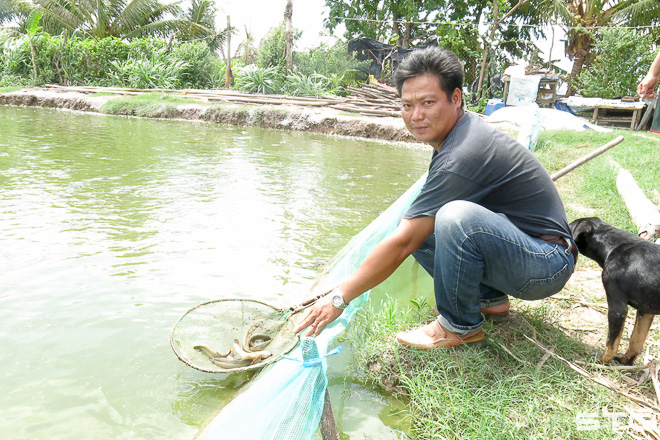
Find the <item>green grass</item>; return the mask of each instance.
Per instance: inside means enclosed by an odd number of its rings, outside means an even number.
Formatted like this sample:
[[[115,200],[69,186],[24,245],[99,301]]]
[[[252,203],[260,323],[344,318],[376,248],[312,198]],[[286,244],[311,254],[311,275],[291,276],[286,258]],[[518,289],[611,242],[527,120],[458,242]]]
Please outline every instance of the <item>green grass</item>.
[[[355,374],[389,392],[404,396],[408,399],[411,439],[623,439],[644,438],[644,434],[630,430],[613,430],[611,412],[626,414],[618,422],[628,423],[627,410],[635,407],[627,398],[578,374],[561,361],[548,356],[525,336],[536,338],[542,345],[571,362],[584,362],[584,368],[595,376],[603,377],[623,388],[654,398],[653,388],[649,380],[635,386],[629,384],[630,380],[638,380],[642,373],[600,369],[595,363],[596,356],[602,353],[606,322],[604,297],[591,291],[588,286],[561,291],[557,299],[534,302],[513,301],[513,310],[508,319],[499,322],[487,321],[484,327],[486,341],[479,346],[427,351],[402,347],[396,343],[394,335],[401,330],[418,327],[434,318],[434,310],[421,300],[407,306],[395,300],[387,300],[359,314],[351,334],[356,360],[354,364]],[[535,153],[551,174],[622,134],[625,138],[624,142],[556,181],[570,220],[585,216],[598,216],[620,228],[636,231],[616,188],[616,172],[610,158],[631,172],[647,195],[653,199],[660,173],[660,135],[616,129],[613,133],[555,131],[542,133]],[[581,313],[577,301],[597,302],[603,306],[590,311],[600,320],[598,329],[587,333],[588,325],[578,318],[569,323],[569,313]],[[577,270],[596,271],[596,264],[581,256]],[[653,327],[646,346],[657,347],[660,343],[657,328]],[[598,428],[594,430],[579,430],[580,423]],[[624,340],[620,351],[627,346]]]
[[[9,93],[26,88],[22,86],[8,86],[6,87],[0,87],[0,93]]]
[[[649,133],[626,130],[616,130],[611,133],[602,133],[589,130],[584,132],[558,131],[542,132],[535,153],[551,174],[608,142],[622,134],[625,138],[623,142],[585,164],[558,180],[557,184],[567,209],[568,221],[585,216],[597,216],[619,228],[637,232],[616,187],[616,169],[612,161],[631,172],[646,195],[658,204],[660,200],[654,199],[654,190],[658,190],[658,179],[660,175],[660,135]]]
[[[612,412],[623,412],[632,405],[615,393],[582,377],[554,358],[544,359],[545,353],[524,336],[533,336],[546,347],[573,361],[581,360],[589,364],[594,361],[591,349],[565,333],[552,322],[552,313],[543,308],[516,311],[505,321],[495,323],[488,321],[484,328],[487,338],[482,345],[442,350],[427,351],[403,347],[395,342],[394,335],[398,331],[418,326],[433,319],[434,315],[428,309],[423,313],[397,306],[396,301],[388,301],[378,312],[366,311],[358,318],[359,326],[352,344],[361,348],[356,351],[356,367],[366,380],[388,391],[405,395],[408,401],[411,437],[421,439],[595,439],[632,438],[613,431],[611,421],[603,415],[603,407]],[[600,423],[600,429],[591,431],[579,430],[578,421],[585,418]]]
[[[163,93],[145,93],[145,94],[113,99],[104,104],[101,110],[104,113],[118,115],[128,115],[146,117],[167,117],[174,114],[178,105],[195,103],[194,99],[174,96]]]

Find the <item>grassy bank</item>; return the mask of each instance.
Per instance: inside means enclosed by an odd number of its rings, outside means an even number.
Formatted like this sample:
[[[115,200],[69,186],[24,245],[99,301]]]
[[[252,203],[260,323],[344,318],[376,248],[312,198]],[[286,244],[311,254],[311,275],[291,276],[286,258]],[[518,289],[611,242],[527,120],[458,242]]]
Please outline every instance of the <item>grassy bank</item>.
[[[487,338],[481,346],[429,351],[399,347],[394,338],[396,332],[428,322],[435,317],[433,309],[420,298],[407,304],[393,300],[385,300],[359,315],[355,332],[356,370],[366,381],[408,399],[411,437],[422,439],[577,439],[649,438],[630,414],[656,422],[658,414],[647,414],[622,393],[634,393],[655,400],[652,383],[642,370],[631,371],[602,368],[594,359],[603,350],[606,327],[606,304],[595,264],[581,256],[573,281],[560,293],[551,299],[537,302],[514,301],[511,315],[505,321],[487,321],[484,328]],[[642,188],[653,200],[659,174],[660,154],[660,136],[623,130],[612,133],[546,132],[542,134],[536,153],[551,174],[621,134],[627,139],[623,143],[559,180],[557,184],[567,208],[569,221],[582,216],[598,216],[620,228],[636,231],[616,190],[613,160],[633,174]],[[622,391],[613,391],[576,372],[566,363],[536,345],[531,338],[552,352],[585,369],[586,374],[611,383]],[[651,358],[656,356],[660,339],[655,325],[645,347],[650,348]]]
[[[176,114],[177,106],[185,104],[194,104],[197,102],[190,98],[179,97],[164,93],[145,93],[138,95],[111,99],[101,108],[101,112],[116,115],[126,115],[144,117],[166,117],[170,115]]]

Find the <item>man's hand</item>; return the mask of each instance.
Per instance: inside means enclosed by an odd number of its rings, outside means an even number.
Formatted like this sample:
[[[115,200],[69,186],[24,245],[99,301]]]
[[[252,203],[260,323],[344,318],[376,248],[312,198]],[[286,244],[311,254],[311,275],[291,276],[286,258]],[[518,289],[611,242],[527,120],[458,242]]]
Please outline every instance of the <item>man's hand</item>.
[[[638,95],[642,98],[654,98],[658,96],[657,93],[654,93],[654,90],[659,81],[658,75],[654,75],[649,72],[644,78],[637,88]]]
[[[318,336],[325,326],[333,321],[341,315],[342,311],[331,304],[331,294],[327,294],[316,301],[310,308],[305,316],[294,329],[294,333],[297,333],[309,327],[309,329],[303,336]]]

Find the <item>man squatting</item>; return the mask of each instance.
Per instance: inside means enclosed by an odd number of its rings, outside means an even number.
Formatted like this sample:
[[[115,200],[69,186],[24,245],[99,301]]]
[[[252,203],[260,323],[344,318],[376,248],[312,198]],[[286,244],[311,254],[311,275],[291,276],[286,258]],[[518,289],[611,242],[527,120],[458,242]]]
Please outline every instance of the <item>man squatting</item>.
[[[402,62],[393,77],[402,100],[402,116],[409,131],[419,140],[427,143],[434,148],[427,180],[395,231],[378,244],[357,270],[343,281],[332,293],[318,300],[295,329],[296,333],[308,327],[306,336],[318,335],[325,326],[337,318],[350,301],[382,282],[411,254],[433,278],[438,318],[423,327],[398,334],[397,339],[400,344],[426,349],[451,347],[483,340],[482,326],[486,315],[505,314],[509,311],[509,295],[524,300],[539,300],[559,292],[572,274],[577,256],[561,199],[548,173],[532,153],[516,141],[484,122],[477,114],[466,112],[462,100],[463,68],[456,55],[450,51],[435,47],[414,52]]]

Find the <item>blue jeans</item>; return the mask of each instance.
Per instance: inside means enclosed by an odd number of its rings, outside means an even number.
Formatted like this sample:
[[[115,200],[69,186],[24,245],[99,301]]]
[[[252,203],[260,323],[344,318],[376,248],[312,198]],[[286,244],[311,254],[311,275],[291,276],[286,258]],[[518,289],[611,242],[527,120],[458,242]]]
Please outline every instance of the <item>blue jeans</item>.
[[[526,300],[543,299],[560,291],[571,276],[575,262],[569,249],[530,236],[521,231],[503,215],[495,213],[475,203],[463,201],[453,201],[443,206],[436,214],[434,232],[413,255],[420,264],[433,277],[436,302],[439,313],[438,320],[443,327],[459,335],[471,334],[481,328],[484,318],[480,310],[483,304],[487,306],[506,302],[507,295]],[[571,237],[565,237],[570,244]]]

